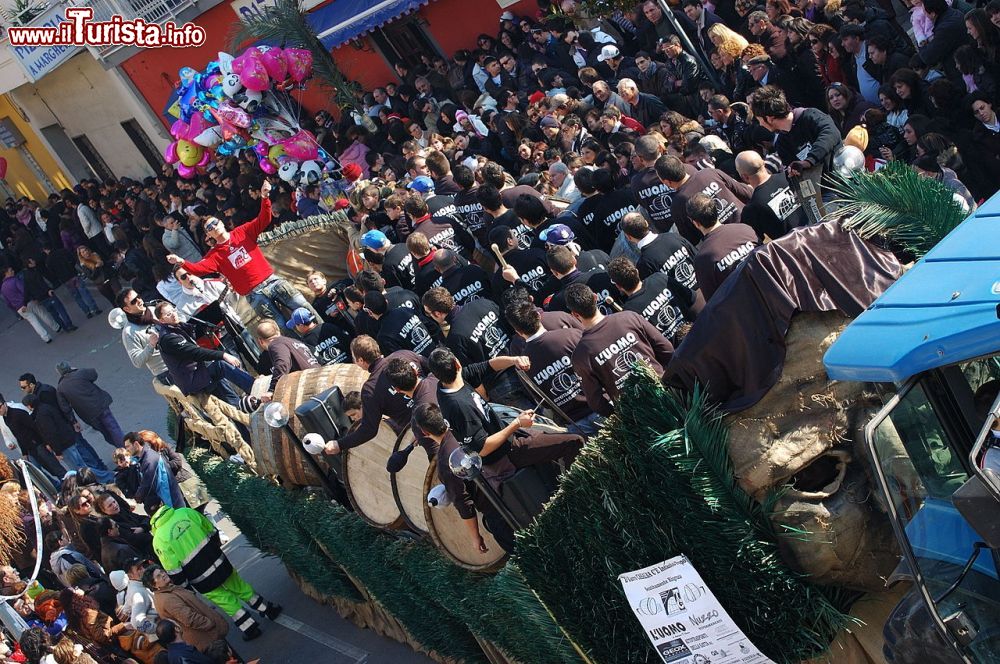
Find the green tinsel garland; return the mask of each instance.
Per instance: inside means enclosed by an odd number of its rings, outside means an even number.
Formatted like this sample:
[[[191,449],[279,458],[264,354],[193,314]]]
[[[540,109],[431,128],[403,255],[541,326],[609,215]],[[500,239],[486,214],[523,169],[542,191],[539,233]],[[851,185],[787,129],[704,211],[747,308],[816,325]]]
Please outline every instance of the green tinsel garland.
[[[408,575],[394,547],[395,538],[374,529],[355,514],[348,512],[338,505],[317,497],[296,496],[293,501],[296,517],[331,558],[335,560],[360,582],[377,602],[398,620],[412,637],[423,646],[440,654],[470,663],[484,661],[482,651],[464,624],[448,618],[435,595],[408,581]]]
[[[355,515],[321,498],[290,494],[267,480],[249,474],[244,467],[217,459],[211,453],[199,450],[188,454],[192,464],[211,492],[254,546],[277,555],[293,570],[323,592],[354,601],[361,599],[346,572],[358,580],[378,603],[401,622],[416,642],[443,655],[471,663],[483,661],[483,654],[473,636],[489,641],[522,663],[575,664],[580,660],[517,571],[510,566],[498,575],[480,575],[449,563],[429,542],[403,541],[371,528]]]
[[[220,503],[228,516],[255,547],[278,557],[282,562],[323,593],[353,601],[361,601],[361,595],[342,569],[330,563],[308,535],[295,525],[295,520],[288,518],[292,506],[285,491],[272,483],[249,474],[243,466],[221,460],[211,452],[201,449],[191,449],[185,456],[209,489],[210,494]]]
[[[686,401],[666,392],[649,372],[637,371],[630,381],[615,416],[564,477],[560,494],[529,530],[520,534],[517,558],[531,586],[536,589],[568,632],[603,664],[659,661],[624,599],[617,575],[685,552],[740,627],[763,652],[777,662],[793,662],[821,653],[848,619],[826,596],[790,572],[778,555],[776,537],[762,509],[736,485],[726,450],[726,430],[717,414],[706,408],[697,394]]]

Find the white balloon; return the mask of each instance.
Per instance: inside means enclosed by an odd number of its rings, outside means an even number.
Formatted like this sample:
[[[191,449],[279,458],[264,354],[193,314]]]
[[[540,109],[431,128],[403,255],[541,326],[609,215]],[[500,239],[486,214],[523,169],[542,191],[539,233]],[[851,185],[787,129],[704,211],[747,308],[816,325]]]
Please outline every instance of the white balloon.
[[[838,174],[844,176],[848,176],[855,172],[862,170],[865,164],[865,160],[864,153],[855,146],[849,145],[843,147],[841,151],[836,154],[834,158],[834,166]]]

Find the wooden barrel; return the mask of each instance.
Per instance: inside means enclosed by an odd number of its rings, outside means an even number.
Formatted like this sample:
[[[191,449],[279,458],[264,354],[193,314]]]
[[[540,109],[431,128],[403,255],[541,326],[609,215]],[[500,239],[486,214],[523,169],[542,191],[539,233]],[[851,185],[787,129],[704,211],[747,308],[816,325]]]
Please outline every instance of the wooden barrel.
[[[424,512],[426,494],[424,484],[430,462],[424,449],[418,446],[409,455],[407,463],[401,471],[391,474],[391,487],[396,504],[407,526],[417,534],[426,535],[428,531],[427,521]],[[394,453],[410,444],[414,439],[411,428],[407,427],[397,439],[393,449]]]
[[[487,573],[496,571],[506,562],[507,554],[484,526],[481,515],[477,514],[480,532],[488,549],[487,553],[481,553],[472,543],[463,519],[452,505],[436,508],[423,501],[423,507],[430,537],[442,554],[460,567],[474,571]],[[441,483],[435,462],[427,468],[423,489],[424,497],[428,494],[432,488]]]
[[[250,423],[251,443],[257,462],[257,472],[261,475],[276,475],[289,487],[310,486],[322,486],[322,482],[305,458],[305,454],[283,429],[271,429],[264,420],[264,407],[252,414]],[[283,403],[290,413],[289,425],[300,438],[306,433],[294,414],[295,409],[309,398],[337,385],[343,393],[360,390],[368,376],[368,372],[353,364],[336,364],[287,374],[279,380],[274,390],[272,400]]]
[[[394,498],[391,477],[385,466],[393,451],[397,435],[384,419],[374,438],[366,443],[341,452],[343,467],[343,481],[349,497],[358,515],[371,525],[384,529],[394,529],[402,527],[404,523],[401,511]]]

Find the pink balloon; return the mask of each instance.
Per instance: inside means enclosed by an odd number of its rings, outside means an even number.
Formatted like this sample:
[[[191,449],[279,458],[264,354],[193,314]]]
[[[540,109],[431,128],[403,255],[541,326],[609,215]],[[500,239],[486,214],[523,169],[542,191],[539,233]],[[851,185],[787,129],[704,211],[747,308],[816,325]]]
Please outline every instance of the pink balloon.
[[[245,62],[239,75],[241,83],[249,90],[259,92],[266,91],[270,86],[270,80],[266,69],[261,60],[249,60]]]
[[[311,133],[305,130],[302,130],[291,137],[280,142],[284,147],[287,155],[297,161],[305,161],[315,159],[318,155],[318,146],[314,137]]]
[[[273,164],[265,157],[265,158],[260,159],[258,163],[262,171],[270,175],[276,173],[278,168]]]
[[[288,74],[295,83],[301,83],[311,76],[313,60],[311,52],[303,49],[284,49],[284,58],[288,67]]]
[[[288,66],[284,58],[283,49],[276,47],[272,47],[265,51],[261,55],[261,60],[269,76],[275,81],[279,82],[284,81],[288,74]]]

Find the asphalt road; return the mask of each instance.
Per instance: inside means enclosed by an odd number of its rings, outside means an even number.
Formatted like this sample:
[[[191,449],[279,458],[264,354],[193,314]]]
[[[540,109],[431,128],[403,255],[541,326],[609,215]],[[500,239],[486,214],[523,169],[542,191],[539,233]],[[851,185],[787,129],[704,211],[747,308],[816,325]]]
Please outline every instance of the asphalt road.
[[[432,661],[400,644],[359,628],[344,620],[331,608],[317,604],[299,592],[279,561],[253,548],[224,515],[218,514],[218,526],[232,538],[225,548],[233,563],[262,596],[282,604],[285,609],[276,624],[263,620],[264,635],[251,643],[242,643],[235,628],[231,628],[230,639],[245,659],[261,658],[261,664],[273,664],[313,662],[326,664],[389,663],[397,664],[426,663]],[[25,372],[34,373],[39,382],[55,384],[58,378],[55,365],[66,359],[74,366],[95,368],[99,375],[98,383],[114,397],[112,409],[124,432],[152,428],[166,437],[166,402],[153,392],[148,371],[133,369],[122,347],[119,332],[109,327],[106,318],[108,304],[95,292],[94,298],[106,313],[89,320],[84,317],[68,294],[60,291],[61,297],[79,331],[57,334],[51,344],[44,344],[26,322],[18,320],[5,306],[0,306],[0,391],[5,399],[19,401],[22,395],[18,386],[18,377]],[[86,437],[110,467],[112,448],[94,431],[84,428]],[[213,503],[208,510],[209,515],[217,512],[218,506]]]

